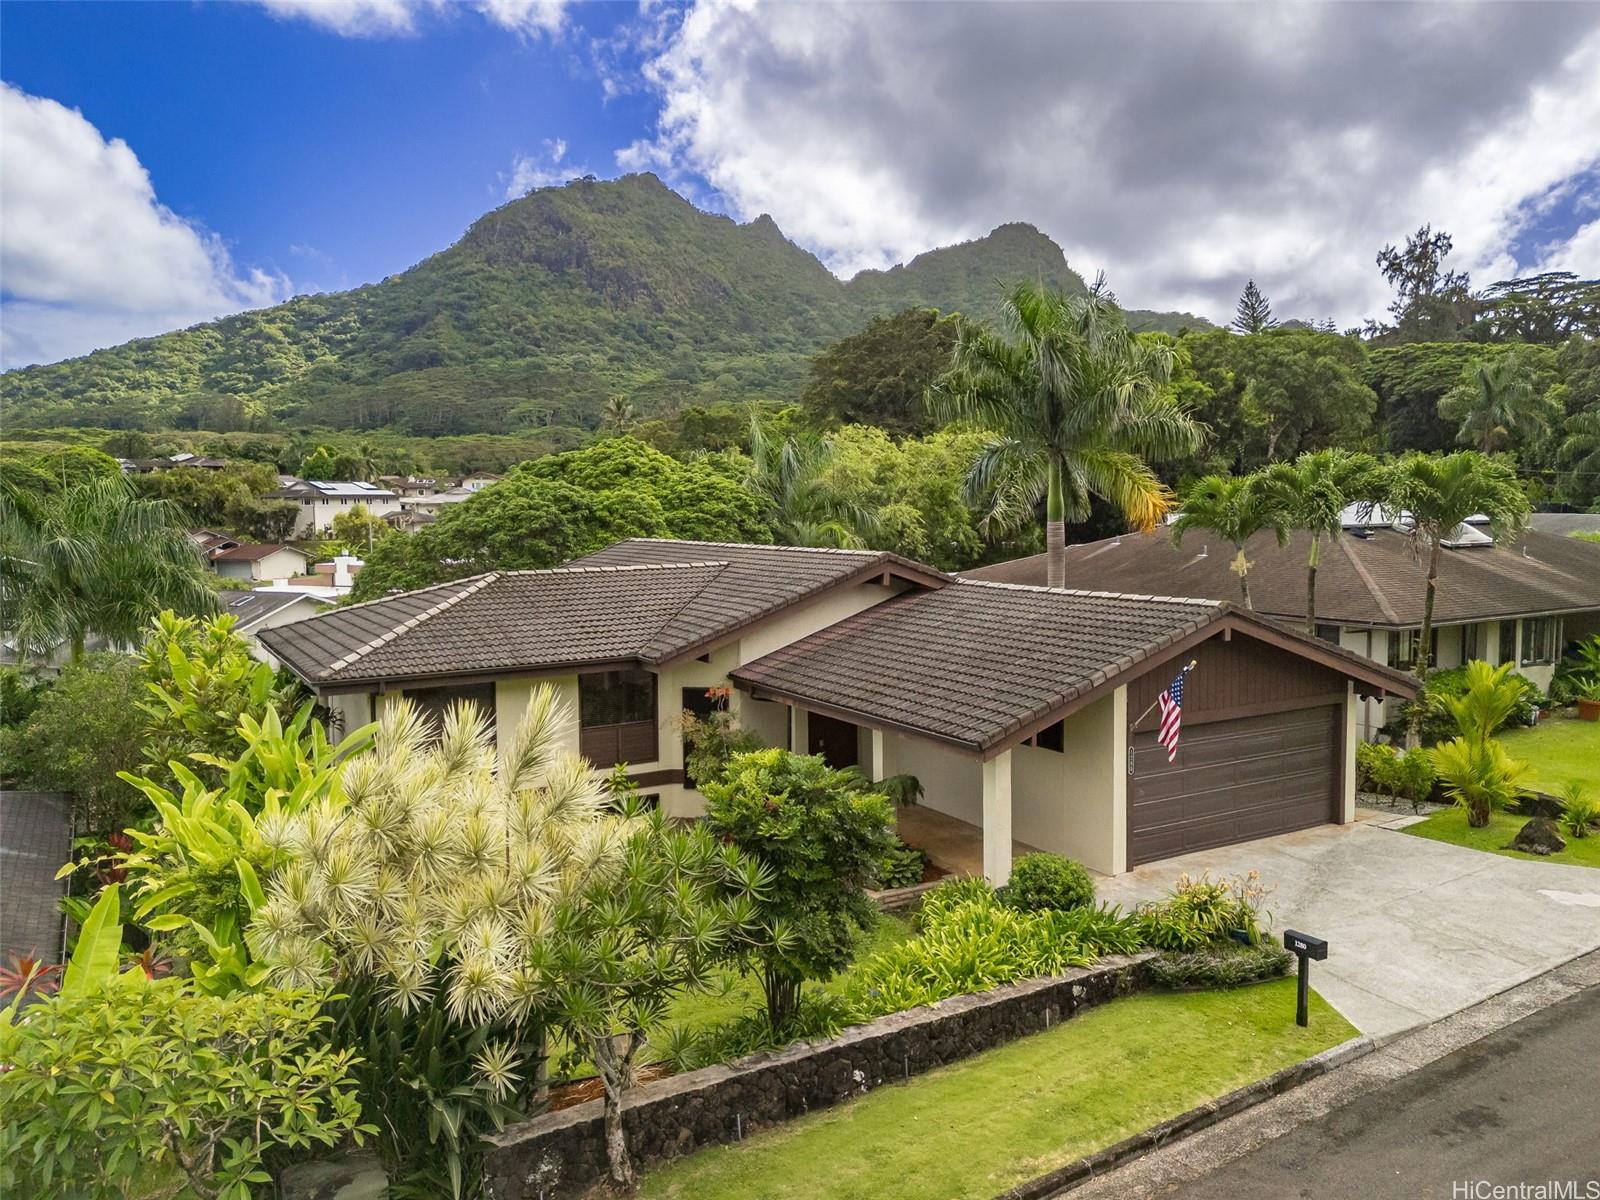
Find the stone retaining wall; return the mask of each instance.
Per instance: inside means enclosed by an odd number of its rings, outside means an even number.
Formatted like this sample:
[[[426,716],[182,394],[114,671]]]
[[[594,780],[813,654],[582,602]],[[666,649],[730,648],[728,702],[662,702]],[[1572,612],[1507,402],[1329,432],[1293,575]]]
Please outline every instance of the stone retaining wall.
[[[1095,967],[1027,981],[898,1013],[852,1028],[828,1042],[800,1044],[644,1084],[630,1091],[622,1117],[637,1164],[645,1167],[713,1143],[739,1141],[751,1131],[799,1116],[1051,1027],[1083,1010],[1140,988],[1148,953],[1130,957],[1107,957]],[[491,1138],[485,1167],[495,1200],[548,1200],[580,1194],[605,1174],[602,1103],[598,1099],[510,1127]]]

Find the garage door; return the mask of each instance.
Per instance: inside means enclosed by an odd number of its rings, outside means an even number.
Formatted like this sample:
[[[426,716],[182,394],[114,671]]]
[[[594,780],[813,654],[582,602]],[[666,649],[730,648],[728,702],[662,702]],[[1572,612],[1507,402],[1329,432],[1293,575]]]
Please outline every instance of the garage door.
[[[1170,765],[1153,732],[1134,735],[1134,773],[1129,792],[1129,865],[1134,865],[1197,850],[1309,827],[1338,819],[1340,709],[1329,706],[1184,727],[1176,761]]]

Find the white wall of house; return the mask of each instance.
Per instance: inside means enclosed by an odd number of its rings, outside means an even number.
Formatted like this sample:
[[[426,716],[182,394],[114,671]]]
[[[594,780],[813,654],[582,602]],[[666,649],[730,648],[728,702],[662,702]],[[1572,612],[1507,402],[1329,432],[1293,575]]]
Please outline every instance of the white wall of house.
[[[905,590],[905,585],[896,583],[886,587],[876,583],[862,583],[828,593],[807,604],[799,605],[771,621],[752,629],[738,640],[738,662],[741,666],[890,598]]]
[[[297,537],[312,536],[328,528],[336,515],[347,513],[358,505],[363,505],[371,515],[381,517],[401,511],[401,505],[398,497],[380,498],[332,497],[302,498],[295,501],[300,507],[294,531]]]
[[[233,561],[225,560],[214,562],[213,567],[218,575],[225,578],[271,581],[285,580],[305,572],[309,562],[306,556],[285,546],[262,558],[246,561]]]

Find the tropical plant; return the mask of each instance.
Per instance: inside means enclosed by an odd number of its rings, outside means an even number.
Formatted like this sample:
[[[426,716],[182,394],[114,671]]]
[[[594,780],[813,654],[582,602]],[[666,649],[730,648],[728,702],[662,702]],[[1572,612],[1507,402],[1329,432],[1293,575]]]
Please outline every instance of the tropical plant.
[[[1407,799],[1416,809],[1431,793],[1435,778],[1432,760],[1426,753],[1416,752],[1400,753],[1393,745],[1363,742],[1356,746],[1357,768],[1364,789],[1388,797],[1392,800]]]
[[[685,746],[685,778],[694,786],[720,779],[729,762],[735,755],[763,749],[763,742],[756,734],[741,727],[732,713],[724,709],[715,709],[703,716],[684,710],[682,727]]]
[[[1562,824],[1573,837],[1581,839],[1589,836],[1596,825],[1600,823],[1600,802],[1593,797],[1584,783],[1577,780],[1569,780],[1559,788],[1558,795],[1562,805]]]
[[[848,998],[813,989],[804,995],[790,1024],[782,1030],[773,1030],[764,1009],[752,1009],[730,1019],[699,1027],[675,1026],[662,1037],[651,1040],[657,1061],[668,1064],[674,1071],[680,1072],[728,1062],[762,1050],[778,1049],[798,1040],[824,1040],[834,1038],[857,1018]]]
[[[1419,680],[1427,680],[1439,565],[1444,542],[1473,515],[1486,516],[1492,535],[1499,539],[1517,533],[1525,525],[1530,505],[1512,467],[1475,451],[1463,451],[1442,457],[1413,452],[1404,456],[1384,472],[1384,502],[1408,521],[1419,554],[1425,545],[1428,563],[1419,653],[1414,667]],[[1415,745],[1415,724],[1407,737]]]
[[[705,822],[712,835],[733,845],[770,870],[771,880],[756,908],[770,933],[747,954],[758,966],[770,1026],[779,1032],[788,1028],[796,1015],[804,983],[827,980],[850,964],[858,935],[873,924],[877,912],[866,891],[876,884],[881,861],[893,846],[893,808],[883,794],[861,784],[859,774],[831,769],[820,757],[795,755],[781,748],[734,755],[720,779],[700,783],[707,802]]]
[[[139,498],[119,472],[116,476],[87,479],[48,496],[0,480],[0,625],[21,655],[44,658],[65,644],[74,661],[82,658],[88,639],[94,634],[117,644],[133,644],[160,610],[209,614],[216,606],[199,549],[188,536],[182,512],[165,501]]]
[[[623,396],[615,395],[608,398],[601,414],[601,426],[614,433],[628,433],[638,424],[638,414],[633,404]]]
[[[919,848],[909,845],[896,836],[892,836],[891,843],[880,856],[875,874],[874,888],[883,889],[895,889],[913,886],[922,882],[927,866],[928,854]]]
[[[1180,545],[1186,533],[1196,529],[1209,531],[1231,544],[1237,552],[1229,568],[1238,577],[1245,608],[1254,610],[1248,584],[1248,574],[1252,566],[1246,555],[1246,544],[1257,533],[1269,530],[1273,532],[1280,547],[1288,545],[1287,516],[1272,502],[1273,496],[1264,492],[1254,477],[1237,477],[1210,475],[1197,480],[1183,492],[1181,510],[1170,526],[1173,542]]]
[[[750,458],[744,485],[762,506],[767,523],[778,541],[787,545],[856,548],[862,546],[877,524],[877,516],[828,484],[827,475],[834,452],[832,440],[809,431],[780,436],[755,412],[750,418]]]
[[[167,779],[167,763],[182,759],[207,782],[216,783],[226,776],[227,761],[239,757],[248,745],[243,716],[274,710],[284,723],[290,722],[302,700],[302,689],[294,682],[280,682],[273,668],[252,656],[249,645],[234,631],[238,620],[230,613],[203,620],[179,616],[168,610],[159,614],[150,626],[140,653],[141,673],[149,696],[138,705],[146,716],[142,766],[144,774]]]
[[[1460,731],[1451,707],[1452,702],[1466,695],[1470,685],[1468,667],[1464,666],[1431,672],[1417,699],[1400,704],[1384,727],[1385,734],[1403,740],[1411,729],[1415,718],[1418,741],[1423,746],[1431,746],[1457,735]],[[1537,685],[1526,676],[1513,670],[1506,675],[1502,683],[1508,690],[1514,687],[1519,694],[1501,726],[1490,732],[1495,733],[1508,726],[1529,726],[1536,721],[1542,695]]]
[[[1564,703],[1580,698],[1600,699],[1600,635],[1593,635],[1581,641],[1563,657],[1556,667],[1550,686],[1551,699]]]
[[[1059,855],[1035,852],[1019,857],[1013,865],[1010,877],[1000,894],[1005,904],[1021,911],[1064,910],[1093,905],[1095,896],[1093,881],[1084,867],[1073,860]]]
[[[886,797],[896,808],[918,805],[926,790],[917,776],[909,774],[896,774],[885,778],[872,784],[872,788]]]
[[[1256,946],[1232,945],[1219,943],[1191,951],[1165,951],[1149,961],[1145,968],[1152,983],[1158,987],[1177,990],[1231,988],[1278,977],[1287,973],[1294,958],[1283,947],[1265,943]]]
[[[1260,907],[1269,889],[1260,883],[1259,872],[1251,871],[1244,875],[1215,880],[1204,874],[1197,878],[1182,874],[1162,900],[1141,905],[1133,915],[1143,941],[1156,948],[1171,951],[1192,951],[1230,941],[1237,931],[1249,945],[1261,945],[1263,926],[1270,924],[1270,917],[1262,917]]]
[[[1500,742],[1491,738],[1479,741],[1464,737],[1457,737],[1428,751],[1433,760],[1437,776],[1451,800],[1466,811],[1469,827],[1482,828],[1488,826],[1492,814],[1518,798],[1525,790],[1521,783],[1529,771],[1529,763],[1513,760]]]
[[[1513,352],[1474,361],[1467,367],[1459,384],[1439,400],[1440,416],[1459,425],[1457,440],[1487,455],[1510,446],[1515,439],[1548,429],[1549,407],[1534,387],[1532,373],[1519,354]]]
[[[1144,459],[1170,457],[1197,450],[1202,431],[1164,387],[1172,372],[1172,346],[1136,338],[1101,280],[1085,296],[1071,298],[1032,281],[1017,284],[1004,296],[1002,332],[977,324],[964,324],[957,334],[951,367],[929,394],[934,413],[944,420],[966,420],[995,434],[979,454],[969,474],[969,488],[989,502],[985,526],[1016,528],[1033,521],[1037,503],[1044,500],[1048,585],[1061,588],[1065,580],[1065,522],[1087,518],[1091,494],[1106,500],[1137,529],[1154,528],[1170,506],[1171,494]]]
[[[1103,954],[1135,952],[1142,942],[1135,922],[1112,908],[1079,907],[1074,909],[1024,912],[1005,906],[983,880],[969,879],[942,884],[926,894],[919,915],[919,935],[857,964],[851,975],[851,1001],[861,1018],[881,1015],[959,995],[980,992],[1024,978],[1057,974],[1072,968],[1088,966]]]
[[[1316,632],[1316,589],[1322,549],[1343,533],[1343,514],[1347,507],[1376,499],[1381,479],[1377,461],[1369,455],[1334,449],[1327,449],[1303,454],[1292,463],[1274,463],[1263,469],[1253,482],[1254,503],[1259,503],[1289,529],[1309,533],[1305,629],[1310,635]]]
[[[1474,743],[1485,743],[1508,722],[1526,703],[1527,680],[1514,672],[1512,664],[1508,662],[1496,667],[1482,661],[1471,661],[1463,669],[1463,687],[1459,694],[1439,693],[1436,701],[1451,717],[1460,736]]]

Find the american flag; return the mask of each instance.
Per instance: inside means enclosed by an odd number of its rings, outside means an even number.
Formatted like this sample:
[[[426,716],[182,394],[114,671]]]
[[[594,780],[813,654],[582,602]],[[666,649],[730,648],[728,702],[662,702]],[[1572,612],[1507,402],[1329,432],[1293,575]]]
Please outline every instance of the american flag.
[[[1157,740],[1167,750],[1169,763],[1175,760],[1180,737],[1184,683],[1187,672],[1185,667],[1158,699],[1161,717]]]

